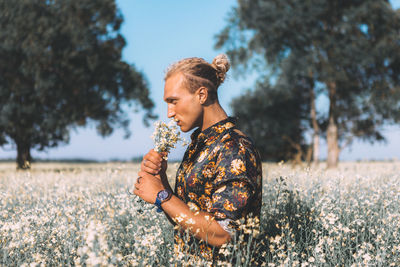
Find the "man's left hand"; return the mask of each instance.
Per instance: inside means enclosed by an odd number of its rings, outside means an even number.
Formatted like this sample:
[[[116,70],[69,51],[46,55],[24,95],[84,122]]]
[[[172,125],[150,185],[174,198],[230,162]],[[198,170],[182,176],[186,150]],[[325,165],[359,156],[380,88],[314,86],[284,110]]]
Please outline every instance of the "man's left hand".
[[[141,198],[145,201],[149,203],[154,204],[157,196],[157,193],[162,190],[165,189],[161,181],[159,176],[154,176],[146,172],[142,171],[141,170],[138,174],[138,178],[134,186],[135,186],[134,194],[135,194]]]

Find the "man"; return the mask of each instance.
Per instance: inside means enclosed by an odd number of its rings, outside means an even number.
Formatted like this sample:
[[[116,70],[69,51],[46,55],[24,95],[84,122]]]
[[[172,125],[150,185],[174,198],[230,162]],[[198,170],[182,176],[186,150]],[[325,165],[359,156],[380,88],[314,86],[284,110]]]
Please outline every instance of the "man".
[[[251,220],[257,222],[260,216],[261,202],[262,174],[260,158],[250,139],[236,128],[234,119],[229,117],[220,105],[218,100],[217,89],[224,80],[229,67],[229,63],[225,55],[218,55],[211,64],[199,58],[190,58],[181,60],[170,67],[165,78],[164,99],[168,105],[168,117],[173,118],[184,133],[196,128],[191,137],[192,141],[187,150],[177,173],[174,194],[169,184],[166,175],[167,162],[163,160],[163,155],[152,150],[144,156],[135,189],[134,193],[149,203],[154,203],[162,209],[170,221],[179,226],[180,230],[175,233],[176,250],[191,255],[200,255],[207,260],[215,262],[220,258],[218,251],[219,247],[232,239],[238,232],[240,225]],[[185,239],[185,230],[191,234]]]

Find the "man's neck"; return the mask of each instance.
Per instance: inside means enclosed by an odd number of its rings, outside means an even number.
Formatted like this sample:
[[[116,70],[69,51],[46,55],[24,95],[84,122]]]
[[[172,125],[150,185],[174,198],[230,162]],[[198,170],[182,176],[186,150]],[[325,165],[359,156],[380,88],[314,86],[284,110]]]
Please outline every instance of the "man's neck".
[[[203,123],[201,128],[201,132],[202,131],[217,123],[222,120],[226,119],[228,117],[226,113],[217,101],[216,103],[215,103],[204,108]]]

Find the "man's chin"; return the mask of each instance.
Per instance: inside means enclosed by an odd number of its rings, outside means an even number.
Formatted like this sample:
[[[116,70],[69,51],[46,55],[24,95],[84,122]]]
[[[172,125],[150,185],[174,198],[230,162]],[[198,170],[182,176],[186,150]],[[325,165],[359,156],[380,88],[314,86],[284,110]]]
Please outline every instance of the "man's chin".
[[[184,132],[185,133],[190,131],[191,129],[181,125],[179,125],[181,132]]]

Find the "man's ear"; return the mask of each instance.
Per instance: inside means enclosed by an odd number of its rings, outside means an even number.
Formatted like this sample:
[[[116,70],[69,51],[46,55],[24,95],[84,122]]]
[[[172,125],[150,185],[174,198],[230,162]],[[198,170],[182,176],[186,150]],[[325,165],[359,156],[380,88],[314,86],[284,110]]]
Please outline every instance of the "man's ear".
[[[208,89],[205,87],[200,87],[197,92],[197,93],[199,100],[200,104],[205,104],[207,102],[208,96]]]

